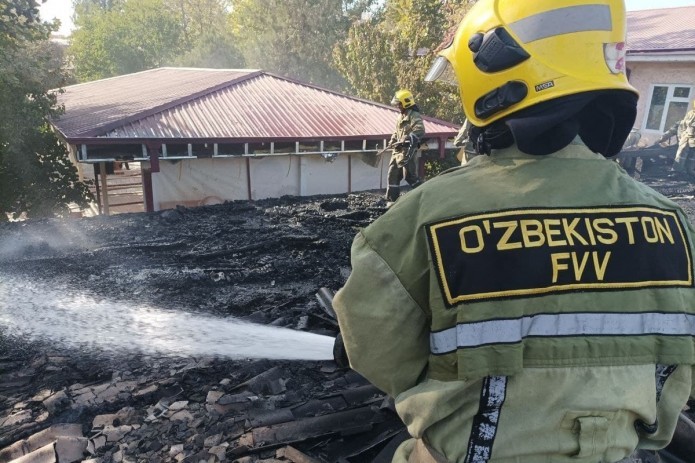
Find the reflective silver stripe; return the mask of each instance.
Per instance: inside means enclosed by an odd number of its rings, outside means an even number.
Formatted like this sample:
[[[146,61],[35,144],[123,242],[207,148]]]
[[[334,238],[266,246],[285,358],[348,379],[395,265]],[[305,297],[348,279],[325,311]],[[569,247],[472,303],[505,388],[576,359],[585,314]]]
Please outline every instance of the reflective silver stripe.
[[[651,312],[647,313],[588,313],[544,314],[514,319],[495,320],[475,323],[460,324],[453,328],[430,334],[431,353],[442,354],[456,351],[459,348],[470,348],[493,344],[504,344],[517,343],[528,337],[547,337],[587,335],[596,336],[645,335],[650,334],[695,336],[695,315],[659,313]]]
[[[567,7],[552,10],[525,18],[510,24],[510,28],[523,42],[527,43],[554,36],[578,32],[599,30],[608,31],[612,30],[611,10],[609,6],[596,4]]]

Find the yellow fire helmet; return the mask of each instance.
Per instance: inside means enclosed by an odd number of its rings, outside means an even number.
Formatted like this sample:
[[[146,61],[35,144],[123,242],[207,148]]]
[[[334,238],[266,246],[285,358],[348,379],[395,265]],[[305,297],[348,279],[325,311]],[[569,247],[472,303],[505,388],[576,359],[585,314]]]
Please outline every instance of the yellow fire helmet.
[[[415,105],[415,101],[412,94],[409,90],[403,89],[397,91],[394,96],[391,102],[392,105],[396,105],[400,103],[401,106],[405,109],[409,108]]]
[[[446,80],[458,84],[465,114],[474,126],[483,127],[520,110],[560,97],[597,90],[625,90],[638,94],[628,82],[625,71],[625,56],[626,14],[623,0],[479,0],[462,20],[451,43],[441,51],[425,80]]]

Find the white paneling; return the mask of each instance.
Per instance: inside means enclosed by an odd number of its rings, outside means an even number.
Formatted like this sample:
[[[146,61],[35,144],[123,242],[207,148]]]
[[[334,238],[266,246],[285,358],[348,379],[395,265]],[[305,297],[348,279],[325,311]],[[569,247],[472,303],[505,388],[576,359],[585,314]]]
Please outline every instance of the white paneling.
[[[153,179],[153,197],[156,210],[171,208],[178,204],[190,207],[220,203],[226,200],[248,199],[248,190],[246,168],[246,160],[242,158],[219,158],[217,159],[197,159],[174,161],[160,160],[160,173],[152,175]]]
[[[252,199],[256,200],[259,199],[279,197],[286,195],[292,195],[296,196],[300,194],[299,186],[300,182],[300,162],[298,156],[276,156],[254,157],[250,158],[251,186]]]

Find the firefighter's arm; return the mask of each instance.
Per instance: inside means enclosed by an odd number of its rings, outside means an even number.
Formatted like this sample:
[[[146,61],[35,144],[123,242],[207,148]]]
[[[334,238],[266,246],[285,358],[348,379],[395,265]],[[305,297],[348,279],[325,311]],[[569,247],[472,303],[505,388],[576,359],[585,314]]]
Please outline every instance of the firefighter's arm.
[[[414,111],[411,115],[411,119],[410,132],[416,136],[420,139],[424,137],[425,133],[425,128],[423,120],[420,114]]]
[[[459,146],[464,146],[468,138],[468,129],[469,127],[467,121],[461,126],[461,127],[459,131],[453,141],[454,146],[461,147]]]
[[[667,130],[657,142],[657,143],[661,143],[667,140],[678,133],[678,123],[677,123]]]
[[[398,133],[394,132],[391,137],[387,145],[387,146],[391,146],[395,144],[398,140],[397,139],[397,134]]]
[[[344,287],[337,293],[333,301],[334,308],[338,318],[340,329],[351,367],[379,388],[393,397],[414,386],[427,364],[429,353],[429,332],[427,318],[424,312],[409,294],[391,268],[369,245],[361,232],[354,240],[352,248],[352,272]]]

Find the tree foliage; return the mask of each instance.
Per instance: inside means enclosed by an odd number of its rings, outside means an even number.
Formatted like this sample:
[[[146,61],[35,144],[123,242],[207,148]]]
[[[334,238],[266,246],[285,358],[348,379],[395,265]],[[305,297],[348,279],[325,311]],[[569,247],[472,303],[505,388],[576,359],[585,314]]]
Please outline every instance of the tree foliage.
[[[73,57],[74,72],[81,81],[92,80],[135,72],[162,66],[171,62],[182,51],[181,42],[183,33],[179,16],[164,0],[139,0],[135,1],[110,2],[110,7],[104,8],[92,6],[88,9],[84,4],[76,11],[75,24],[77,28],[71,36],[70,53]]]
[[[65,148],[51,131],[47,122],[47,117],[57,117],[61,111],[56,106],[56,94],[49,89],[61,87],[65,78],[60,60],[47,39],[53,26],[41,22],[38,13],[37,2],[33,0],[0,0],[0,106],[3,110],[0,114],[0,220],[6,220],[8,214],[16,216],[24,212],[32,216],[42,216],[65,213],[70,202],[85,205],[90,195],[87,186],[79,181],[76,168],[70,161]]]
[[[456,89],[437,83],[424,82],[424,78],[436,56],[436,51],[449,30],[460,21],[470,0],[386,0],[368,19],[355,22],[351,28],[346,40],[335,45],[334,56],[336,65],[356,93],[362,97],[387,103],[398,88],[407,88],[414,94],[419,106],[426,113],[449,121],[462,122],[463,116],[458,95]]]
[[[345,38],[351,25],[373,2],[364,0],[358,1],[334,0],[235,0],[231,20],[232,29],[248,66],[267,70],[308,82],[339,90],[345,86],[345,82],[333,62],[332,51],[334,44]]]
[[[224,68],[243,67],[243,59],[237,48],[227,24],[227,18],[231,7],[228,0],[74,0],[76,29],[71,36],[69,52],[73,59],[76,76],[82,81],[95,80],[169,65]]]

